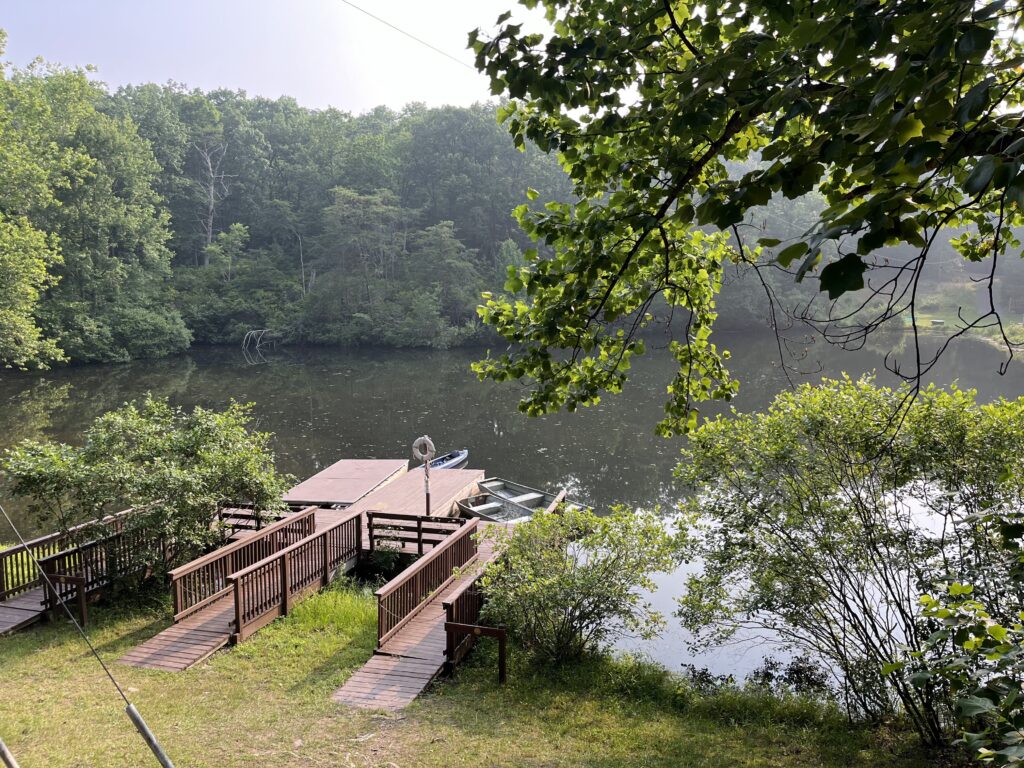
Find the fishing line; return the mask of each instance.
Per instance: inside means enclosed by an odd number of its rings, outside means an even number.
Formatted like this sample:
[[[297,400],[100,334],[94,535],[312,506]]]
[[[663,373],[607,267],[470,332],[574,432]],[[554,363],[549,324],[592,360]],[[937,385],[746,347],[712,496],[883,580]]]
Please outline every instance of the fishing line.
[[[384,19],[379,17],[348,0],[339,0],[343,3],[384,25],[415,41],[441,55],[474,72],[478,71],[474,67],[449,53],[427,42],[407,31]]]
[[[164,752],[133,704],[132,704],[106,664],[98,653],[84,629],[73,614],[65,601],[61,600],[54,584],[44,570],[17,527],[1,503],[0,512],[14,533],[23,549],[32,561],[54,597],[60,604],[110,681],[126,705],[125,710],[128,716],[164,768],[174,768],[173,764]]]

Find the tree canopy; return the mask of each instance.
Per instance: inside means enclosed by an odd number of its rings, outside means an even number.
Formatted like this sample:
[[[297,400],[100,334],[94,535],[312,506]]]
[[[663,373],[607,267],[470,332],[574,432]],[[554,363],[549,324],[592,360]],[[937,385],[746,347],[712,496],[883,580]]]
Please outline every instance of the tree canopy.
[[[531,236],[556,250],[552,259],[528,251],[527,265],[510,273],[507,290],[525,289],[526,300],[491,296],[482,317],[515,345],[509,353],[486,360],[477,369],[483,377],[533,379],[534,387],[521,406],[530,414],[591,403],[603,392],[621,388],[632,357],[645,351],[638,333],[651,322],[654,302],[666,302],[688,318],[684,337],[670,344],[680,366],[659,431],[668,434],[693,428],[695,401],[730,397],[737,390],[726,369],[727,354],[711,341],[723,271],[729,262],[787,270],[798,280],[814,279],[825,296],[803,313],[831,341],[854,346],[889,320],[906,317],[917,339],[917,289],[936,249],[948,240],[968,262],[984,262],[981,278],[993,283],[999,258],[1014,249],[1024,196],[1020,6],[1011,0],[900,0],[893,2],[833,0],[614,3],[603,0],[522,0],[527,7],[543,6],[551,28],[534,34],[503,15],[496,35],[470,34],[479,69],[490,76],[494,92],[515,99],[501,114],[520,147],[529,141],[559,156],[580,200],[575,204],[551,202],[541,212],[519,211]],[[756,212],[779,197],[796,199],[813,194],[823,201],[806,228],[783,239],[756,233]],[[1000,321],[992,290],[986,306],[963,311],[955,335]],[[917,383],[944,348],[924,350],[917,343],[913,362],[900,373]],[[893,262],[883,248],[900,244],[914,249],[910,258]]]
[[[331,109],[306,109],[289,98],[265,99],[230,90],[201,91],[178,85],[131,85],[110,93],[83,71],[37,63],[25,69],[0,68],[0,158],[9,179],[0,198],[0,364],[23,368],[63,361],[118,361],[177,353],[192,343],[239,343],[250,329],[269,329],[276,339],[297,342],[445,347],[488,337],[475,312],[480,293],[516,262],[528,241],[510,214],[530,185],[557,199],[569,195],[567,180],[554,158],[535,149],[521,153],[495,119],[495,104],[430,109],[414,103],[399,111],[379,108],[358,116]]]

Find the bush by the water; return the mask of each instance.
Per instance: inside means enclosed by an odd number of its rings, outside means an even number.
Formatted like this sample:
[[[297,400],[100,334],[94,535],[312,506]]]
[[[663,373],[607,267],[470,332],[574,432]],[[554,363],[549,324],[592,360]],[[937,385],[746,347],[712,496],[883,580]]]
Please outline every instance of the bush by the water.
[[[909,719],[926,743],[939,746],[981,726],[976,715],[999,717],[1019,735],[1024,715],[1018,703],[1021,685],[1019,618],[1024,607],[1020,564],[1024,486],[1024,399],[979,405],[973,392],[929,388],[915,397],[905,388],[878,388],[871,379],[843,379],[780,394],[766,413],[731,415],[710,421],[694,433],[677,472],[693,492],[688,506],[694,521],[687,548],[705,567],[689,578],[679,614],[702,646],[720,643],[739,630],[767,631],[836,671],[844,704],[854,713],[879,722],[896,714]],[[1018,760],[1024,748],[991,735],[978,746],[1010,749]],[[952,606],[932,597],[922,607],[921,594],[946,595]],[[963,598],[971,593],[978,605],[963,605]]]
[[[75,446],[47,441],[26,441],[7,451],[0,461],[0,468],[13,494],[28,500],[28,508],[44,530],[64,531],[120,509],[132,507],[136,512],[127,519],[127,528],[146,532],[145,543],[136,547],[133,556],[144,558],[158,570],[175,567],[218,542],[222,534],[214,524],[216,512],[224,502],[246,502],[263,511],[279,508],[290,479],[275,470],[269,434],[251,430],[250,406],[236,403],[219,412],[197,407],[188,412],[165,401],[147,397],[140,403],[129,403],[100,417],[85,431],[82,445]],[[84,541],[96,533],[87,527],[77,533]]]
[[[490,622],[506,625],[519,643],[540,658],[552,662],[577,659],[616,635],[635,634],[645,637],[654,636],[664,620],[638,592],[642,588],[652,591],[656,588],[650,574],[670,571],[678,561],[674,539],[666,530],[663,519],[652,513],[616,509],[606,516],[599,516],[592,511],[568,505],[560,513],[537,512],[530,520],[516,525],[503,543],[503,558],[487,567],[481,583],[487,597],[485,616]]]

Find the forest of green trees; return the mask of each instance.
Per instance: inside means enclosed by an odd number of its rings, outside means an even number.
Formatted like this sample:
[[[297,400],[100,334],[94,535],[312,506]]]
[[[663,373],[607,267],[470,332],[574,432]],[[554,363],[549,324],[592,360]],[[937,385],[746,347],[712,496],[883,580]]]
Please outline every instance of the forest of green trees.
[[[520,152],[496,115],[499,104],[432,108],[414,103],[397,112],[383,106],[362,115],[300,107],[292,98],[266,99],[231,90],[204,92],[173,83],[133,85],[110,91],[83,71],[38,62],[26,69],[0,68],[0,162],[8,181],[0,190],[0,364],[21,369],[60,362],[114,362],[179,353],[193,344],[239,344],[248,330],[267,329],[271,338],[285,343],[436,347],[496,341],[497,333],[476,314],[482,291],[501,291],[509,265],[521,264],[530,241],[512,214],[532,196],[537,209],[550,200],[572,200],[575,192],[555,152],[544,153],[528,141]],[[780,305],[777,320],[803,312],[818,290],[773,264],[756,275],[746,264],[725,265],[717,327],[735,329],[766,322],[765,280]],[[960,308],[975,304],[972,268],[939,239],[920,305],[929,316],[955,322]],[[746,218],[748,237],[796,238],[812,226],[825,201],[815,193],[793,200],[777,195]],[[1019,289],[1024,286],[1024,263],[1006,264],[995,298],[1013,323],[1019,319]],[[882,250],[895,265],[913,257],[913,248]],[[651,306],[656,316],[672,316],[661,299]],[[746,160],[733,169],[738,176],[757,166]]]
[[[531,186],[545,199],[564,197],[571,191],[555,157],[530,148],[520,153],[495,118],[495,105],[431,108],[413,103],[399,112],[382,107],[357,117],[337,110],[307,110],[288,98],[271,100],[224,89],[205,93],[174,84],[129,86],[109,93],[80,71],[39,64],[24,70],[6,68],[0,80],[0,164],[8,178],[0,194],[0,362],[18,367],[64,360],[109,362],[177,353],[193,344],[238,343],[249,329],[269,329],[275,338],[294,343],[447,347],[486,338],[475,311],[482,291],[502,287],[508,265],[518,262],[527,243],[511,214]]]

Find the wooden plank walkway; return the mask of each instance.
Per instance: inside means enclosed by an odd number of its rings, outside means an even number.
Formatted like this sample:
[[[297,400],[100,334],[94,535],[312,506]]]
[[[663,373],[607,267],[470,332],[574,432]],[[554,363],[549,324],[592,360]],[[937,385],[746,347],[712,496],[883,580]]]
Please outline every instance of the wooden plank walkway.
[[[357,708],[395,710],[406,707],[441,673],[446,661],[445,652],[447,639],[445,629],[446,614],[442,602],[466,582],[475,578],[482,567],[497,556],[492,541],[486,538],[481,541],[476,564],[427,601],[415,616],[391,638],[375,651],[375,655],[333,694],[332,700]]]
[[[199,663],[230,642],[235,634],[235,598],[229,594],[161,632],[125,654],[119,661],[132,666],[154,669],[181,671]],[[386,466],[379,462],[371,462],[370,469],[378,472],[365,484],[377,483],[364,497],[346,509],[317,509],[315,514],[316,532],[320,532],[357,511],[361,512],[363,537],[361,548],[364,553],[369,549],[365,511],[375,509],[397,512],[418,512],[423,502],[423,477],[404,473],[405,462],[401,462],[403,472],[395,474],[393,460],[390,464],[391,473],[382,483],[379,479]],[[442,470],[431,476],[431,491],[438,509],[451,510],[456,500],[475,493],[478,481],[485,476],[482,470]]]
[[[234,631],[234,600],[225,596],[200,611],[169,627],[131,650],[119,659],[119,663],[137,667],[173,671],[182,671],[204,660],[221,648],[228,644]]]
[[[356,511],[361,512],[363,517],[362,534],[362,551],[370,550],[366,512],[372,510],[384,513],[424,514],[424,481],[421,473],[406,473],[375,490],[345,509],[318,509],[316,514],[317,530],[321,529],[343,517]],[[456,501],[466,498],[476,492],[478,482],[486,477],[484,470],[436,470],[431,476],[431,492],[434,515],[447,516],[453,512]],[[408,554],[414,553],[415,549],[407,544],[402,551]]]
[[[0,636],[23,629],[41,620],[45,613],[44,603],[45,597],[45,591],[43,587],[38,587],[0,602]]]

